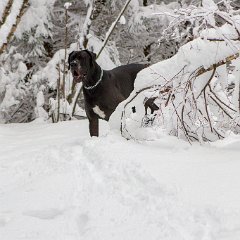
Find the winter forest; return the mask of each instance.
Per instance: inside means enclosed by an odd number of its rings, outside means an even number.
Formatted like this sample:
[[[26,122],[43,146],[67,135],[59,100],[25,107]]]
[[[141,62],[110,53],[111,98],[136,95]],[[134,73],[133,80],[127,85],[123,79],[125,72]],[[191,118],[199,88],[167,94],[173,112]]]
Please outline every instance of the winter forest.
[[[117,110],[118,127],[122,126],[122,133],[125,137],[134,139],[142,138],[147,139],[152,136],[140,136],[144,126],[164,126],[168,134],[182,138],[190,142],[195,141],[206,142],[224,138],[228,131],[239,133],[239,110],[240,106],[239,89],[239,45],[238,41],[240,32],[239,7],[238,1],[162,1],[88,1],[77,1],[69,2],[55,1],[1,1],[1,52],[0,119],[1,123],[23,123],[32,121],[37,118],[52,122],[84,118],[84,103],[80,84],[74,84],[67,65],[67,56],[72,50],[88,49],[99,54],[98,61],[102,68],[109,69],[121,65],[134,62],[146,63],[150,66],[139,75],[132,98],[126,104]],[[161,110],[153,116],[144,116],[143,104],[150,96],[154,98]],[[131,114],[131,107],[137,105],[137,111],[135,115]]]
[[[0,0],[0,240],[51,240],[55,239],[70,240],[81,239],[130,240],[235,240],[240,239],[240,87],[240,0]],[[70,52],[86,50],[96,54],[96,63],[105,71],[124,65],[139,63],[145,66],[137,75],[130,95],[118,104],[108,121],[99,120],[100,137],[90,137],[83,82],[76,82],[70,69]],[[101,117],[105,113],[98,108],[96,113]]]

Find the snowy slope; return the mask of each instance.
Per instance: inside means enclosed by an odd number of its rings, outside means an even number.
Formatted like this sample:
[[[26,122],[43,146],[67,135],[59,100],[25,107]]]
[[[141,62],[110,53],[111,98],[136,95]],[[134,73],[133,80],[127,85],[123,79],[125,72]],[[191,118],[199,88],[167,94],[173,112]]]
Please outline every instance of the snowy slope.
[[[198,145],[191,146],[187,143],[162,134],[159,140],[152,142],[139,143],[125,140],[113,132],[109,132],[106,122],[101,122],[102,137],[91,139],[88,135],[88,124],[86,120],[51,124],[39,123],[0,125],[0,240],[30,240],[73,240],[77,239],[92,240],[129,240],[211,240],[235,240],[240,239],[240,177],[239,173],[240,165],[240,138],[233,135],[223,141],[214,143],[214,145],[202,147]]]

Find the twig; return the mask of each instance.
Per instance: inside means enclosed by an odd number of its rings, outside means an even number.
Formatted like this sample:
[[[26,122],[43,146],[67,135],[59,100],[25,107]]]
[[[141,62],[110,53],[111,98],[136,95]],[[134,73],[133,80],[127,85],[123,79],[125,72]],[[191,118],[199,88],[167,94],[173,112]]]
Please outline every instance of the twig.
[[[73,116],[75,112],[77,101],[80,95],[82,90],[82,86],[80,86],[75,94],[75,99],[74,100],[73,107],[71,115]]]
[[[225,103],[215,94],[210,85],[209,86],[210,91],[219,102],[234,112],[238,112],[237,111],[229,106]]]
[[[180,121],[183,128],[183,131],[189,143],[192,145],[189,138],[188,133],[182,119],[180,117],[175,106],[174,102],[171,100],[171,102],[174,108],[176,114],[179,120]]]
[[[205,85],[203,89],[201,91],[197,97],[197,100],[199,98],[202,93],[203,92],[204,92],[206,88],[212,80],[215,74],[216,70],[216,66],[214,64],[213,69],[213,71],[208,81]]]
[[[213,131],[212,124],[210,118],[207,106],[206,93],[206,88],[204,88],[204,95],[205,109],[207,116],[211,131],[212,133]]]
[[[60,117],[60,88],[61,76],[60,63],[59,66],[58,70],[59,76],[57,80],[57,115],[56,122],[58,122]],[[55,119],[54,120],[55,122]]]
[[[67,45],[68,37],[68,26],[67,28],[68,20],[68,9],[69,8],[65,7],[65,32],[64,47],[64,62],[63,77],[63,89],[62,87],[63,95],[64,100],[65,98],[65,90],[66,74],[66,67],[67,51],[67,47],[68,43]]]

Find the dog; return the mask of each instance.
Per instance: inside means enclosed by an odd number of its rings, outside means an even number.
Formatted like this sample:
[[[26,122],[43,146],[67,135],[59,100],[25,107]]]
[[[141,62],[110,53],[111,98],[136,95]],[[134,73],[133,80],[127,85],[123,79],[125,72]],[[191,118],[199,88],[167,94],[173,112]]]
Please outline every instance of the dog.
[[[89,128],[90,136],[99,136],[99,119],[102,119],[108,121],[111,115],[115,110],[119,103],[125,100],[130,94],[134,88],[134,82],[138,73],[147,66],[143,64],[130,64],[117,67],[111,70],[104,70],[97,64],[96,59],[96,54],[88,50],[82,50],[80,51],[74,51],[70,53],[68,59],[69,69],[71,72],[73,77],[73,81],[76,83],[82,82],[83,86],[83,90],[85,105],[85,109],[87,117],[89,121]]]

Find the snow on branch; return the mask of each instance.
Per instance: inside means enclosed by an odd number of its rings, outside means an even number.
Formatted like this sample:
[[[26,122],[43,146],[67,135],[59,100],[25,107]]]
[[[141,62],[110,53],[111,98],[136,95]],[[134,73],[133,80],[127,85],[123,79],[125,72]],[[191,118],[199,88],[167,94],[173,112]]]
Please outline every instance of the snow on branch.
[[[161,124],[170,134],[183,138],[189,141],[197,140],[201,142],[214,140],[224,138],[227,131],[231,130],[237,133],[240,133],[239,98],[239,89],[235,89],[238,93],[238,103],[234,104],[232,94],[230,95],[227,87],[228,83],[229,73],[226,66],[232,63],[236,71],[240,71],[239,58],[240,41],[234,42],[234,48],[230,45],[223,42],[216,42],[205,40],[198,38],[182,46],[177,54],[171,58],[162,62],[155,64],[140,72],[135,83],[135,89],[128,99],[119,106],[113,116],[111,122],[116,121],[117,117],[122,120],[114,127],[120,128],[124,137],[137,139],[138,131],[142,127],[143,109],[143,102],[146,96],[154,97],[158,96],[161,111],[159,116]],[[137,113],[133,115],[132,110],[133,105],[137,108]],[[240,81],[236,77],[235,82]]]
[[[149,131],[145,127],[150,125],[152,129],[159,128],[164,129],[168,134],[173,135],[186,140],[190,143],[193,141],[205,142],[224,138],[229,131],[236,133],[240,133],[240,91],[239,87],[240,77],[240,18],[239,13],[228,4],[229,1],[222,1],[221,6],[215,3],[211,0],[206,1],[204,0],[201,7],[189,6],[176,11],[171,16],[172,20],[163,35],[164,40],[179,38],[180,47],[176,55],[171,58],[153,65],[143,70],[139,73],[135,82],[134,90],[127,100],[120,104],[112,116],[110,120],[112,128],[120,129],[123,136],[127,138],[140,139],[150,139],[153,137],[148,135]],[[150,97],[156,99],[154,103],[158,104],[160,110],[152,115],[145,115],[143,104]],[[155,130],[150,134],[157,134]],[[136,111],[132,111],[133,106]]]
[[[94,2],[90,0],[88,1],[86,1],[85,4],[86,4],[88,8],[84,23],[82,29],[80,36],[80,48],[82,48],[87,49],[88,41],[90,36],[89,36],[91,24],[92,24],[92,20],[94,11],[94,5],[93,7]]]
[[[167,15],[171,20],[169,25],[164,31],[162,35],[159,40],[160,43],[171,39],[171,40],[175,39],[177,41],[182,45],[198,37],[214,41],[225,41],[229,43],[229,40],[240,40],[240,19],[239,12],[232,7],[227,3],[232,1],[220,1],[219,3],[215,3],[211,0],[202,1],[202,6],[198,6],[190,5],[185,8],[176,9],[174,14],[165,12],[166,13],[156,13],[156,15]]]
[[[0,42],[0,55],[5,50],[8,44],[11,40],[16,30],[19,23],[20,23],[21,19],[29,5],[29,0],[15,0],[12,4],[10,0],[9,2],[6,8],[6,9],[9,8],[10,9],[10,13],[7,14],[9,15],[3,15],[3,21],[4,21],[0,29],[0,37],[1,35]]]
[[[9,14],[11,8],[13,4],[13,0],[9,0],[6,5],[4,10],[3,11],[2,15],[0,19],[0,29],[1,27],[5,22]]]
[[[66,9],[69,9],[70,6],[72,6],[72,3],[68,2],[67,1],[64,5],[65,10]]]

